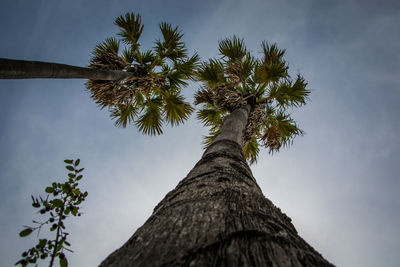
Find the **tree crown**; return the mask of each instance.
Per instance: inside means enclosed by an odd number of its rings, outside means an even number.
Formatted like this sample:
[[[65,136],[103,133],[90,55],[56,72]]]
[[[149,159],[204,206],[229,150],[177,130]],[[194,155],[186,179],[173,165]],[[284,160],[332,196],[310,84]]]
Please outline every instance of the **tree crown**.
[[[159,24],[162,38],[155,41],[154,47],[145,51],[141,50],[139,40],[143,30],[140,14],[127,13],[126,15],[117,17],[115,23],[120,29],[119,35],[122,39],[108,38],[94,48],[89,67],[93,68],[111,70],[119,70],[132,73],[131,78],[115,81],[97,81],[89,80],[86,85],[93,99],[103,108],[109,108],[111,118],[115,119],[115,125],[125,127],[131,123],[135,124],[143,134],[154,135],[162,134],[162,123],[168,123],[174,126],[182,123],[192,114],[193,108],[184,99],[181,93],[181,88],[187,85],[187,81],[193,78],[199,59],[197,52],[190,56],[182,40],[183,35],[179,30],[164,22]]]
[[[195,93],[195,104],[201,106],[197,113],[197,118],[206,126],[210,127],[209,135],[205,137],[204,145],[208,147],[220,131],[224,117],[235,109],[250,103],[251,109],[243,140],[243,146],[246,159],[251,163],[256,163],[260,145],[267,147],[271,153],[278,150],[282,147],[292,144],[294,137],[304,134],[289,114],[292,109],[306,104],[310,92],[307,88],[307,83],[299,73],[294,80],[288,73],[288,66],[284,58],[285,50],[279,49],[277,45],[262,42],[262,58],[256,58],[250,54],[245,45],[243,39],[234,36],[219,42],[218,50],[221,56],[201,63],[196,73],[196,80],[201,82],[203,86]]]

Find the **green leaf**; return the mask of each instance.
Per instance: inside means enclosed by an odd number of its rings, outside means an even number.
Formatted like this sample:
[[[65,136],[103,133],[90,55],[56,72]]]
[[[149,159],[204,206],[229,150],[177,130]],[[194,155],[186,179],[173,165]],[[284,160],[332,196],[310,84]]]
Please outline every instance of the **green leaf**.
[[[100,57],[105,54],[110,53],[112,53],[118,55],[119,47],[120,42],[115,38],[106,38],[106,40],[101,43],[100,43],[97,45],[96,46],[92,53],[94,57]]]
[[[199,60],[200,58],[198,54],[196,53],[191,57],[181,61],[178,61],[174,62],[174,67],[177,71],[181,73],[187,78],[193,78],[194,75],[196,70],[199,65]]]
[[[147,101],[145,110],[144,111],[143,116],[142,114],[136,122],[136,125],[140,131],[144,134],[152,136],[153,135],[158,135],[162,134],[162,123],[163,121],[161,115],[162,100],[159,98],[152,98]]]
[[[183,35],[178,29],[178,27],[173,28],[170,24],[164,22],[159,25],[161,32],[163,36],[163,40],[161,42],[160,40],[156,41],[156,45],[155,49],[156,49],[158,55],[162,58],[168,58],[173,61],[187,57],[187,51],[183,42],[180,41]]]
[[[69,214],[70,210],[68,207],[64,210],[64,214],[67,215]]]
[[[46,244],[47,243],[47,239],[40,239],[39,242],[39,246],[43,248]]]
[[[110,117],[115,120],[114,125],[118,127],[122,127],[125,128],[128,124],[132,123],[137,116],[139,112],[140,105],[134,104],[129,104],[125,105],[119,105],[115,106],[110,109]]]
[[[54,188],[52,187],[46,187],[45,190],[46,193],[50,193],[49,194],[54,192]]]
[[[20,238],[21,237],[23,237],[27,236],[32,233],[33,229],[31,228],[27,228],[23,230],[19,233]]]
[[[64,204],[62,200],[58,199],[55,199],[50,201],[54,206],[59,208],[63,207]]]
[[[206,126],[218,126],[222,124],[222,119],[223,115],[220,111],[216,109],[212,106],[210,105],[206,105],[206,106],[197,111],[197,119],[198,119]]]
[[[231,37],[233,38],[228,38],[219,42],[219,52],[224,56],[231,60],[240,60],[246,55],[247,51],[243,39],[240,39],[235,36]]]
[[[136,60],[137,60],[136,50],[131,47],[128,48],[125,48],[122,53],[122,56],[123,60],[127,62],[127,63],[131,63]]]
[[[68,266],[68,262],[66,258],[65,259],[65,255],[64,258],[60,258],[59,263],[60,263],[60,267],[67,267]]]
[[[259,146],[258,144],[255,136],[253,136],[252,139],[245,143],[243,149],[246,160],[251,164],[257,163],[258,153],[259,155]]]
[[[166,119],[172,126],[181,124],[182,123],[189,118],[190,114],[192,113],[193,109],[188,103],[184,102],[184,98],[182,95],[172,94],[165,94],[164,98],[163,99],[165,103],[164,107],[165,111],[165,117]]]
[[[70,171],[74,171],[75,170],[74,167],[68,165],[68,166],[65,167],[66,169]]]
[[[67,164],[72,164],[73,162],[73,160],[65,160],[63,161]]]
[[[196,75],[196,79],[199,81],[202,81],[207,84],[207,86],[211,88],[217,85],[225,82],[226,80],[224,76],[224,65],[219,61],[214,59],[210,59],[208,62],[204,62],[199,65],[198,71]]]
[[[141,52],[139,57],[136,57],[136,61],[142,66],[152,63],[156,58],[152,50],[148,50],[148,51],[142,53]]]
[[[283,78],[288,77],[288,67],[283,57],[285,50],[280,50],[275,43],[271,45],[266,42],[263,42],[262,45],[264,56],[262,61],[257,61],[255,65],[255,71],[254,76],[255,80],[259,83],[263,83],[276,82]]]
[[[177,70],[175,70],[169,72],[166,77],[168,81],[171,88],[177,88],[180,86],[186,86],[189,84],[185,81],[186,77],[184,73]]]
[[[137,48],[138,44],[137,43],[140,37],[143,30],[143,26],[141,23],[141,16],[137,14],[131,13],[126,13],[125,16],[120,16],[116,18],[115,23],[117,25],[120,27],[120,32],[117,34],[122,37],[124,42],[128,44],[132,45],[133,48]]]
[[[63,240],[61,239],[60,238],[59,243],[57,246],[56,250],[57,252],[61,250],[63,246]]]
[[[80,159],[77,159],[74,164],[75,166],[75,167],[79,165],[80,161]]]
[[[77,179],[79,182],[80,178],[81,180],[82,178],[84,176],[80,175],[76,177],[76,181]]]
[[[91,57],[89,68],[111,69],[118,70],[123,70],[126,66],[126,62],[122,61],[124,60],[118,56],[119,44],[121,43],[117,39],[113,38],[107,38],[106,40],[99,44],[95,47],[92,53],[92,59]],[[88,89],[94,84],[90,85],[88,83]]]
[[[69,172],[68,177],[73,178],[75,177],[75,174],[71,173],[70,174]]]
[[[204,148],[208,148],[212,143],[215,139],[216,137],[220,132],[220,128],[218,127],[212,127],[209,132],[209,135],[205,136],[203,142]]]
[[[71,214],[75,216],[77,215],[78,209],[77,207],[73,207],[71,210]]]

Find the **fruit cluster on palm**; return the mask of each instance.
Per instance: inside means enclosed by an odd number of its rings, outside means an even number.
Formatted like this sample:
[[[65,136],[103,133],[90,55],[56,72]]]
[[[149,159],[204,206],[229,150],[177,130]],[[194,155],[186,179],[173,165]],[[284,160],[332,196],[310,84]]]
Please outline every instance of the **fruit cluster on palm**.
[[[202,87],[195,93],[195,105],[202,104],[201,108],[197,111],[197,116],[206,126],[210,126],[210,134],[206,136],[204,142],[207,147],[211,144],[220,131],[224,118],[234,110],[247,105],[251,106],[249,117],[243,136],[243,147],[245,156],[249,163],[256,162],[260,145],[268,147],[270,152],[278,151],[282,146],[290,145],[294,137],[304,133],[290,116],[290,109],[305,104],[310,91],[306,89],[307,84],[301,75],[297,75],[297,79],[292,79],[288,73],[288,67],[283,57],[286,50],[281,50],[274,44],[270,45],[266,42],[262,43],[263,58],[258,59],[251,55],[242,40],[234,36],[219,42],[219,48],[220,58],[201,63],[196,74],[196,80],[202,82]]]
[[[115,121],[115,125],[125,127],[130,123],[134,123],[143,134],[154,135],[162,133],[162,124],[166,122],[172,125],[177,125],[185,121],[193,110],[181,94],[181,87],[187,85],[187,80],[193,77],[199,58],[197,54],[189,57],[184,44],[181,40],[182,36],[177,27],[173,28],[170,24],[164,23],[159,24],[162,35],[162,39],[156,41],[153,49],[141,51],[139,40],[143,30],[140,15],[128,14],[116,18],[115,23],[120,29],[119,36],[123,39],[109,38],[95,47],[90,63],[89,68],[107,70],[114,70],[123,71],[133,74],[124,79],[111,81],[97,80],[89,80],[86,85],[92,97],[102,108],[106,107],[110,108],[111,116]]]

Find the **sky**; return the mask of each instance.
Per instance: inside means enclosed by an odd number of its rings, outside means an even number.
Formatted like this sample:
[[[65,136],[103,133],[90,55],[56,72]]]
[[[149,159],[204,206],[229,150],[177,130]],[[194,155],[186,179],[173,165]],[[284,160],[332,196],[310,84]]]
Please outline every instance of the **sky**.
[[[142,47],[150,48],[160,35],[158,24],[164,21],[180,27],[190,53],[197,51],[203,60],[217,56],[218,40],[235,35],[244,39],[249,50],[257,56],[261,50],[261,42],[265,40],[287,50],[285,56],[293,75],[301,72],[312,91],[310,104],[293,111],[293,116],[307,135],[295,139],[293,146],[271,156],[266,149],[261,152],[258,164],[250,166],[265,196],[289,216],[301,236],[328,260],[338,266],[392,267],[400,265],[400,178],[398,173],[400,148],[399,137],[400,131],[400,53],[400,2],[396,0],[233,0],[195,1],[81,0],[37,1],[1,0],[0,5],[0,58],[8,58],[55,62],[86,67],[95,45],[119,31],[113,22],[117,16],[130,12],[141,13],[144,30],[141,40]],[[20,254],[34,244],[36,237],[18,238],[22,225],[31,225],[31,220],[39,217],[31,206],[31,195],[45,195],[43,189],[54,181],[62,182],[66,176],[63,159],[80,158],[85,171],[80,187],[90,193],[83,205],[84,216],[67,219],[66,225],[74,253],[66,254],[71,266],[96,266],[130,237],[147,219],[158,202],[184,178],[202,155],[202,137],[208,132],[193,116],[181,127],[165,126],[163,136],[152,137],[141,135],[134,126],[123,129],[115,127],[106,110],[100,110],[90,98],[82,80],[0,80],[0,266],[11,266],[20,259]],[[189,102],[193,103],[193,94],[200,84],[192,83],[182,91]]]

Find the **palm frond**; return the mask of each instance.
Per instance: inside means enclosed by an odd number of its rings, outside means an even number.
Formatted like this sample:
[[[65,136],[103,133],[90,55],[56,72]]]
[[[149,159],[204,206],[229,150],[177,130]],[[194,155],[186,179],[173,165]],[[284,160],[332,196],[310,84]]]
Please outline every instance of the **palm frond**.
[[[277,101],[280,106],[288,106],[297,107],[305,104],[308,98],[310,91],[306,89],[307,84],[302,76],[299,75],[294,83],[288,79],[285,80],[279,83],[275,83],[271,85],[269,89],[267,98],[272,100],[273,98]]]
[[[174,67],[177,71],[182,73],[186,78],[190,78],[189,79],[194,77],[196,69],[199,65],[199,63],[198,63],[200,58],[198,54],[196,52],[192,57],[183,59],[182,60],[178,60],[174,62]]]
[[[175,70],[171,70],[166,76],[167,79],[171,88],[177,88],[181,86],[186,86],[189,84],[184,80],[186,80],[186,76],[182,72]]]
[[[136,63],[140,65],[140,66],[144,67],[149,64],[156,60],[156,57],[152,50],[148,50],[144,52],[141,52],[136,50],[131,47],[124,49],[122,53],[122,57],[125,61],[131,63],[129,64]]]
[[[258,156],[260,149],[259,150],[259,145],[255,136],[252,139],[246,142],[245,143],[243,147],[244,155],[247,161],[251,164],[257,163]]]
[[[304,135],[304,131],[299,128],[298,127],[295,121],[291,118],[289,114],[285,114],[284,112],[279,112],[276,116],[276,126],[280,133],[282,146],[288,146],[292,144],[295,137],[300,135],[300,136]]]
[[[117,70],[123,70],[127,65],[126,61],[118,55],[119,49],[119,41],[114,38],[108,38],[104,41],[96,45],[92,53],[92,58],[91,58],[89,67],[94,68],[100,69]]]
[[[126,128],[127,125],[134,122],[135,118],[138,115],[139,111],[139,107],[136,105],[132,104],[129,104],[125,105],[119,105],[115,106],[110,109],[110,117],[115,120],[114,125],[118,127],[121,127]]]
[[[204,137],[203,144],[205,149],[207,149],[213,142],[217,136],[220,132],[220,128],[218,127],[212,127],[209,132],[209,135],[205,136]]]
[[[125,16],[120,16],[116,18],[115,23],[116,25],[120,27],[120,32],[118,33],[122,38],[125,43],[130,44],[135,50],[139,47],[138,41],[141,35],[143,30],[143,26],[141,23],[141,16],[137,14],[136,16],[134,13],[126,13]]]
[[[143,134],[152,136],[153,135],[159,135],[163,133],[162,128],[162,119],[161,112],[162,102],[162,98],[157,97],[146,100],[145,107],[142,115],[137,119],[135,123],[138,128]]]
[[[263,55],[263,59],[255,64],[255,68],[254,72],[255,80],[260,83],[264,83],[275,82],[279,81],[279,79],[288,77],[288,67],[283,57],[285,50],[279,50],[276,44],[269,45],[266,41],[262,43]]]
[[[279,49],[276,43],[275,43],[271,45],[268,42],[264,41],[262,43],[262,47],[264,55],[264,62],[284,62],[283,59],[283,57],[286,51],[284,50],[286,49]]]
[[[205,105],[205,106],[198,110],[197,113],[197,119],[198,119],[206,126],[217,126],[222,124],[222,119],[224,114],[220,111],[216,109],[211,105]]]
[[[254,91],[251,92],[251,93],[256,96],[258,102],[259,99],[261,103],[264,93],[265,94],[267,87],[267,83],[262,83],[260,84],[256,83],[257,85],[254,90]]]
[[[122,57],[124,61],[130,64],[131,64],[136,61],[137,61],[137,55],[136,50],[131,47],[127,48],[125,48],[122,53]]]
[[[289,102],[290,100],[291,105],[296,106],[304,105],[308,99],[309,95],[311,91],[306,89],[307,85],[307,83],[304,78],[299,73],[296,80],[293,84],[292,83],[288,93],[289,97]]]
[[[249,77],[252,73],[254,68],[255,62],[254,58],[248,53],[245,58],[242,64],[242,78],[243,80]]]
[[[267,99],[270,100],[276,100],[280,106],[283,106],[288,104],[289,102],[288,96],[286,92],[290,91],[289,90],[290,84],[288,81],[284,81],[279,83],[274,83],[269,86],[267,94]]]
[[[196,79],[205,83],[211,88],[222,83],[226,82],[226,80],[224,76],[224,66],[220,61],[213,59],[211,59],[207,62],[202,62],[199,67],[196,75]]]
[[[165,118],[171,125],[171,126],[178,125],[182,123],[189,118],[189,117],[193,111],[193,108],[188,103],[184,101],[184,97],[182,95],[174,94],[170,94],[166,93],[163,97],[164,102]]]
[[[152,50],[147,50],[146,52],[142,52],[140,57],[140,61],[137,62],[143,66],[146,65],[153,63],[154,60],[156,60],[156,56],[153,52]]]
[[[178,27],[173,28],[170,24],[164,22],[159,25],[163,38],[162,42],[161,40],[156,41],[156,50],[158,55],[163,58],[165,57],[170,59],[173,61],[187,57],[187,51],[183,42],[181,42],[183,35],[178,29]]]
[[[250,94],[256,95],[253,93],[256,91],[258,84],[254,81],[253,77],[250,76],[245,79],[245,83],[247,84],[247,92]]]
[[[227,38],[223,40],[218,43],[219,47],[219,51],[221,55],[228,58],[228,60],[242,60],[243,57],[247,54],[247,50],[243,40],[244,39],[240,39],[235,36],[231,37],[233,38]]]
[[[144,95],[140,92],[138,92],[135,94],[135,98],[134,100],[137,105],[142,107],[146,104],[146,100]]]
[[[120,42],[115,38],[111,37],[109,38],[105,38],[107,39],[103,42],[95,46],[95,47],[92,53],[95,56],[100,56],[105,53],[111,53],[118,54]]]

